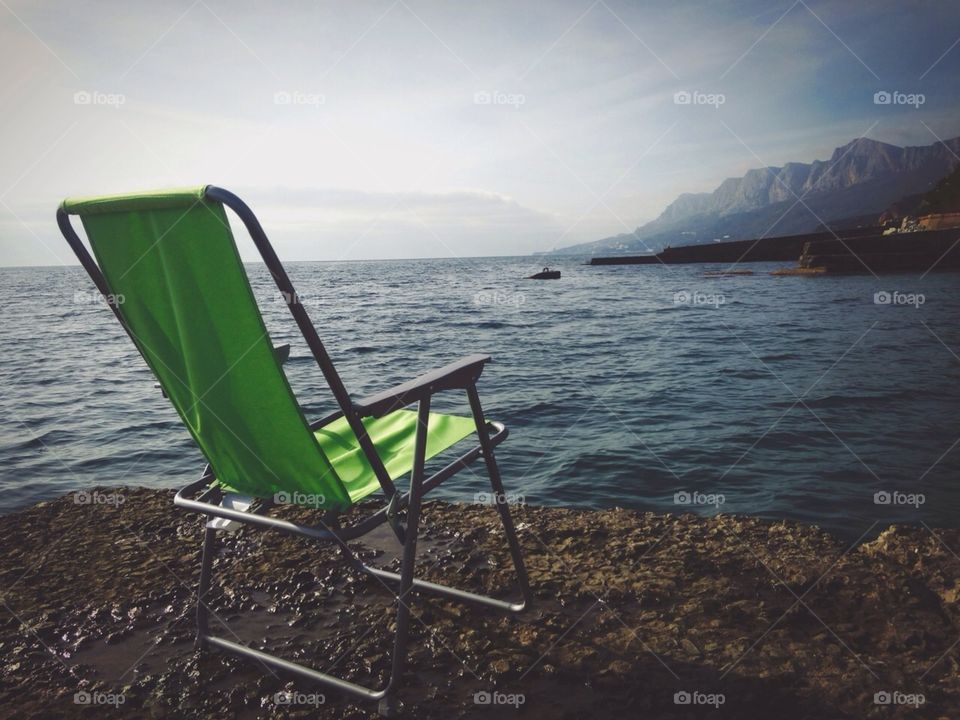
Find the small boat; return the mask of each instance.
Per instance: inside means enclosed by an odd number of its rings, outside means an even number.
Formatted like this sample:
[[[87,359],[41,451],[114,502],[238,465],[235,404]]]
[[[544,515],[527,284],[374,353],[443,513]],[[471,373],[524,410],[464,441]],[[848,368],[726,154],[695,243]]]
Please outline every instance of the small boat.
[[[536,279],[540,280],[553,279],[560,279],[562,273],[558,270],[550,270],[549,267],[544,267],[542,271],[528,277],[528,279]]]

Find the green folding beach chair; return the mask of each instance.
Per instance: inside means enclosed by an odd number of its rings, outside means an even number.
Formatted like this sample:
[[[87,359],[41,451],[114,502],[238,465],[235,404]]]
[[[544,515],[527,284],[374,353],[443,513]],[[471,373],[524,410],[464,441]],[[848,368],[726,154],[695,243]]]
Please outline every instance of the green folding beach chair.
[[[199,480],[177,492],[175,504],[210,517],[205,527],[197,605],[198,645],[228,650],[361,697],[377,700],[384,715],[393,712],[405,662],[412,591],[428,592],[513,613],[522,611],[531,599],[528,580],[493,449],[508,435],[502,423],[485,420],[475,385],[490,357],[476,354],[359,401],[349,395],[278,258],[252,211],[236,195],[214,186],[185,189],[65,200],[56,214],[61,231],[143,357],[209,463]],[[241,522],[337,543],[352,564],[385,583],[399,584],[396,631],[390,677],[383,689],[370,688],[284,660],[211,633],[204,598],[209,588],[217,533]],[[482,455],[517,575],[522,601],[510,602],[413,579],[422,496]],[[225,209],[230,208],[245,225],[336,398],[339,411],[309,424],[298,405],[268,334],[235,245]],[[388,522],[403,547],[400,574],[365,565],[345,544]],[[269,508],[282,501],[305,502],[323,512],[313,527],[269,516]],[[464,390],[473,417],[431,413],[431,398],[436,392]],[[425,461],[475,433],[473,448],[426,478]],[[383,506],[346,526],[339,516],[378,490],[383,493]],[[70,224],[69,215],[80,215],[93,258]],[[399,491],[394,482],[409,474],[409,491]]]

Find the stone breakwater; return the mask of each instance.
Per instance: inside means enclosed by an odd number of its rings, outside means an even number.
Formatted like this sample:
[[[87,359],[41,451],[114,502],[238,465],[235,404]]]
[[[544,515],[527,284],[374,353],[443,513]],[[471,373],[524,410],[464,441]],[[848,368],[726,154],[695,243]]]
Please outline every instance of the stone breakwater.
[[[662,515],[619,509],[601,511],[517,506],[515,511],[538,605],[515,619],[433,598],[415,598],[410,663],[401,697],[408,717],[655,718],[959,718],[960,531],[894,526],[851,547],[813,527],[734,516]],[[0,652],[0,717],[375,718],[377,708],[268,670],[252,661],[193,649],[193,616],[201,520],[174,508],[170,492],[118,487],[89,494],[79,504],[71,495],[0,518]],[[245,528],[224,538],[215,565],[216,585],[207,599],[220,632],[359,682],[378,682],[387,676],[393,617],[390,592],[346,566],[331,546]],[[427,579],[489,592],[510,586],[510,565],[493,508],[432,502],[424,510],[425,533],[418,570]],[[359,546],[366,560],[395,567],[398,548],[386,530]],[[293,509],[288,516],[307,521],[310,511]]]

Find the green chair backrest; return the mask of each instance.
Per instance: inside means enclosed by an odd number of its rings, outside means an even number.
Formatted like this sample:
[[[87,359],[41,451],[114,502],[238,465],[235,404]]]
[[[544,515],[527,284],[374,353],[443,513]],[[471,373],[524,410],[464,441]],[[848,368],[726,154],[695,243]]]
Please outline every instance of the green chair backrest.
[[[349,495],[311,432],[277,358],[242,263],[223,206],[204,195],[204,187],[153,193],[64,200],[63,210],[80,216],[94,255],[129,333],[222,484],[233,490],[262,497],[292,490],[325,497],[324,508],[344,509],[350,506]]]

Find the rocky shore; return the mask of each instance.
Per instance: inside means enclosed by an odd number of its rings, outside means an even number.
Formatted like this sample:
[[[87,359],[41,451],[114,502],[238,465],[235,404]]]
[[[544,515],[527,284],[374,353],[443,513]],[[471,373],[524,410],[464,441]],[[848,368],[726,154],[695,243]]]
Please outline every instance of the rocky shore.
[[[520,618],[510,618],[437,599],[418,597],[413,606],[411,660],[402,697],[407,717],[650,718],[959,718],[960,531],[893,526],[852,547],[812,527],[736,516],[659,515],[619,509],[602,511],[517,507],[515,511],[538,605]],[[193,612],[202,521],[173,507],[170,492],[118,487],[78,504],[70,495],[0,518],[0,613],[0,716],[21,718],[168,717],[195,718],[376,717],[376,704],[360,704],[327,689],[271,673],[256,663],[214,652],[195,653]],[[209,599],[222,633],[363,683],[380,682],[389,667],[390,595],[377,581],[360,576],[339,560],[333,548],[265,531],[245,529],[225,537],[215,567],[216,586]],[[417,570],[427,579],[489,592],[510,587],[509,561],[492,508],[431,502],[425,509],[426,533]],[[386,530],[363,544],[364,557],[395,566],[398,547]],[[310,513],[295,509],[288,514],[306,520]]]

